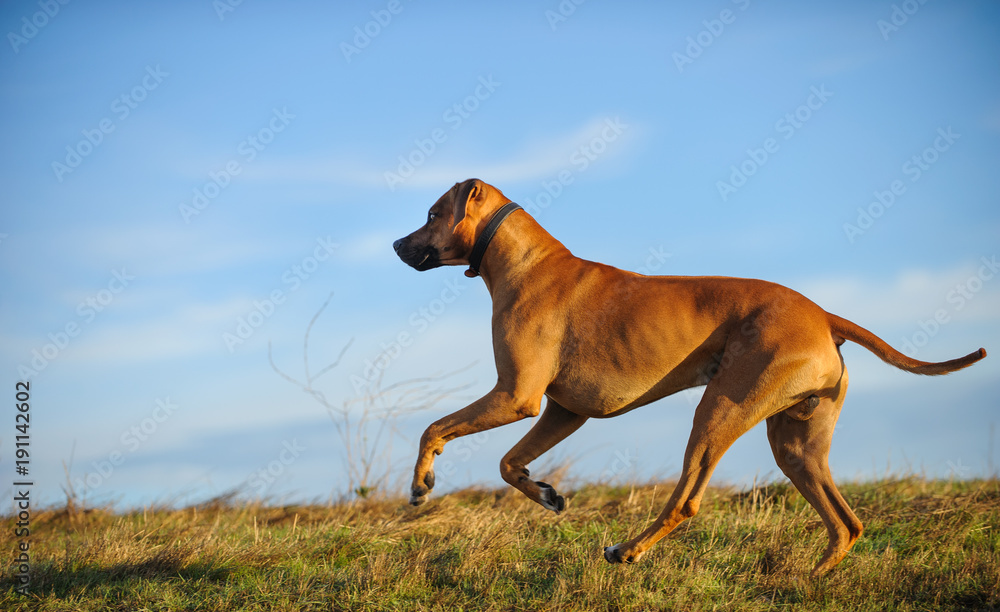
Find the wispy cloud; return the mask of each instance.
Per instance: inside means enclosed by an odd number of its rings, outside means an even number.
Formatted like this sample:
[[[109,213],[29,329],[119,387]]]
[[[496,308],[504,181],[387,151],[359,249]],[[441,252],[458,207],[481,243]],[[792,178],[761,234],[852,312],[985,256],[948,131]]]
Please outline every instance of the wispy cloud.
[[[169,313],[143,316],[137,320],[119,317],[102,320],[100,326],[80,335],[65,354],[64,360],[77,368],[85,365],[102,369],[125,364],[148,363],[207,354],[223,354],[224,347],[219,330],[230,324],[235,314],[245,310],[247,300],[232,299],[213,303],[189,303]]]
[[[946,270],[934,270],[915,268],[903,271],[888,281],[860,275],[833,277],[808,281],[799,284],[796,288],[826,310],[847,317],[856,316],[859,324],[873,328],[881,326],[891,329],[910,326],[918,321],[933,318],[936,311],[944,310],[957,320],[968,322],[1000,321],[1000,276],[983,280],[980,275],[984,264],[980,260]]]
[[[592,118],[569,130],[526,141],[512,154],[500,158],[483,155],[478,159],[469,160],[467,154],[447,150],[431,156],[399,184],[399,188],[420,189],[453,183],[457,180],[474,176],[498,183],[506,184],[545,179],[570,166],[572,157],[577,150],[600,137],[607,128],[607,120],[616,118],[614,114]],[[370,162],[362,164],[342,156],[324,159],[287,159],[272,161],[262,161],[247,169],[244,179],[268,181],[287,180],[324,182],[372,187],[388,185],[386,173],[396,172],[399,162],[397,157],[386,161],[383,168]],[[627,121],[629,127],[606,153],[602,153],[602,160],[626,154],[638,139],[640,130]]]
[[[59,297],[74,305],[95,290],[89,283],[78,281],[78,271],[85,270],[89,274],[99,270],[127,269],[130,274],[140,273],[144,281],[154,277],[171,277],[186,278],[199,274],[229,269],[265,260],[280,260],[308,252],[315,238],[325,238],[325,233],[303,238],[302,233],[270,234],[266,242],[236,231],[229,233],[220,232],[218,227],[187,228],[178,222],[177,226],[140,224],[25,233],[17,236],[19,243],[36,245],[40,255],[26,263],[9,258],[0,260],[0,266],[13,275],[61,278]]]
[[[888,280],[859,276],[818,279],[798,284],[794,287],[828,311],[849,319],[873,332],[898,350],[922,360],[939,361],[956,358],[982,347],[996,346],[1000,341],[1000,275],[986,280],[982,260],[947,270],[909,269]],[[865,391],[911,388],[914,383],[908,375],[886,366],[866,351],[849,348],[845,352],[852,375],[852,389]],[[988,364],[962,374],[965,380],[985,381],[995,377]]]
[[[402,236],[394,235],[387,231],[374,231],[349,238],[341,245],[340,254],[343,259],[349,262],[371,262],[378,261],[382,263],[389,262],[397,263],[398,259],[391,248],[392,242]]]

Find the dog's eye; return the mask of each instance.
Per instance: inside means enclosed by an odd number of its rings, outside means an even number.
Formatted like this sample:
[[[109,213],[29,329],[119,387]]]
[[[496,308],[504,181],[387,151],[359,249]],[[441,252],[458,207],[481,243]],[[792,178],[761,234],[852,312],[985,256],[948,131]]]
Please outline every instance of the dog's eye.
[[[429,213],[428,216],[428,223],[432,222],[436,219],[438,215],[435,213]]]

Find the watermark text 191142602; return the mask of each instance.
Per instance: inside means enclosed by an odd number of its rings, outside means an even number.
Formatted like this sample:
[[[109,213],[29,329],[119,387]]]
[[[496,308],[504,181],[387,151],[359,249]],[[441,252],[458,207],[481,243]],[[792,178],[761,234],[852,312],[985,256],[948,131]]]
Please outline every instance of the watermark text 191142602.
[[[15,590],[22,595],[27,595],[30,584],[30,537],[31,515],[30,500],[33,483],[31,479],[30,442],[30,422],[31,390],[30,381],[18,381],[15,386],[15,463],[17,477],[13,483],[13,501],[16,518],[14,534],[19,539],[16,547],[14,565]]]

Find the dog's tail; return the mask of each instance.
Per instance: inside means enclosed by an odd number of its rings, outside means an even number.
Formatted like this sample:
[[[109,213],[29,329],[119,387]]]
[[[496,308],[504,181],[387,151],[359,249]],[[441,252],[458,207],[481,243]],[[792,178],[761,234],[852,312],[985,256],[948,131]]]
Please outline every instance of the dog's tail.
[[[912,373],[926,375],[940,375],[950,373],[969,366],[985,357],[987,352],[982,348],[963,357],[938,363],[920,361],[906,356],[893,348],[887,343],[871,332],[850,321],[827,312],[830,327],[839,346],[841,342],[837,336],[854,342],[868,349],[885,362],[898,368]]]

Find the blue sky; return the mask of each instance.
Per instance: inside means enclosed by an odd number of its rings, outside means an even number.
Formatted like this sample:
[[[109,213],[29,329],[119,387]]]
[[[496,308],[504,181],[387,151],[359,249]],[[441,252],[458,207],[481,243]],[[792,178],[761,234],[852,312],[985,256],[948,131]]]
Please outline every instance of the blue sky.
[[[31,474],[41,501],[59,503],[66,462],[91,503],[145,504],[197,500],[238,487],[273,498],[313,499],[342,494],[347,483],[333,422],[319,404],[271,370],[267,351],[288,374],[301,377],[303,332],[330,293],[334,297],[312,330],[309,353],[314,372],[354,339],[338,366],[316,384],[336,404],[352,399],[369,363],[383,363],[385,384],[460,370],[446,382],[468,387],[427,413],[402,419],[391,449],[401,471],[409,471],[421,430],[436,417],[489,390],[494,381],[486,288],[454,267],[418,274],[394,258],[390,243],[421,225],[430,205],[455,182],[474,176],[495,184],[579,256],[649,273],[757,277],[785,284],[924,360],[946,360],[978,349],[1000,350],[1000,173],[1000,7],[987,2],[715,2],[684,5],[648,2],[242,2],[6,2],[0,10],[6,45],[0,52],[4,193],[0,230],[0,371],[11,399],[17,380],[31,383]],[[939,477],[976,477],[995,471],[1000,367],[995,356],[961,373],[929,380],[894,370],[857,346],[844,347],[852,383],[830,459],[840,479],[869,478],[904,469]],[[551,453],[581,478],[640,479],[671,476],[679,469],[697,395],[685,393],[616,419],[591,422]],[[471,484],[502,486],[496,464],[531,424],[525,421],[454,445],[439,460],[452,462],[440,490]],[[716,472],[716,481],[739,483],[779,476],[760,427],[734,445]],[[14,410],[0,430],[1,489],[13,481]],[[254,477],[270,467],[279,475],[263,485]]]

